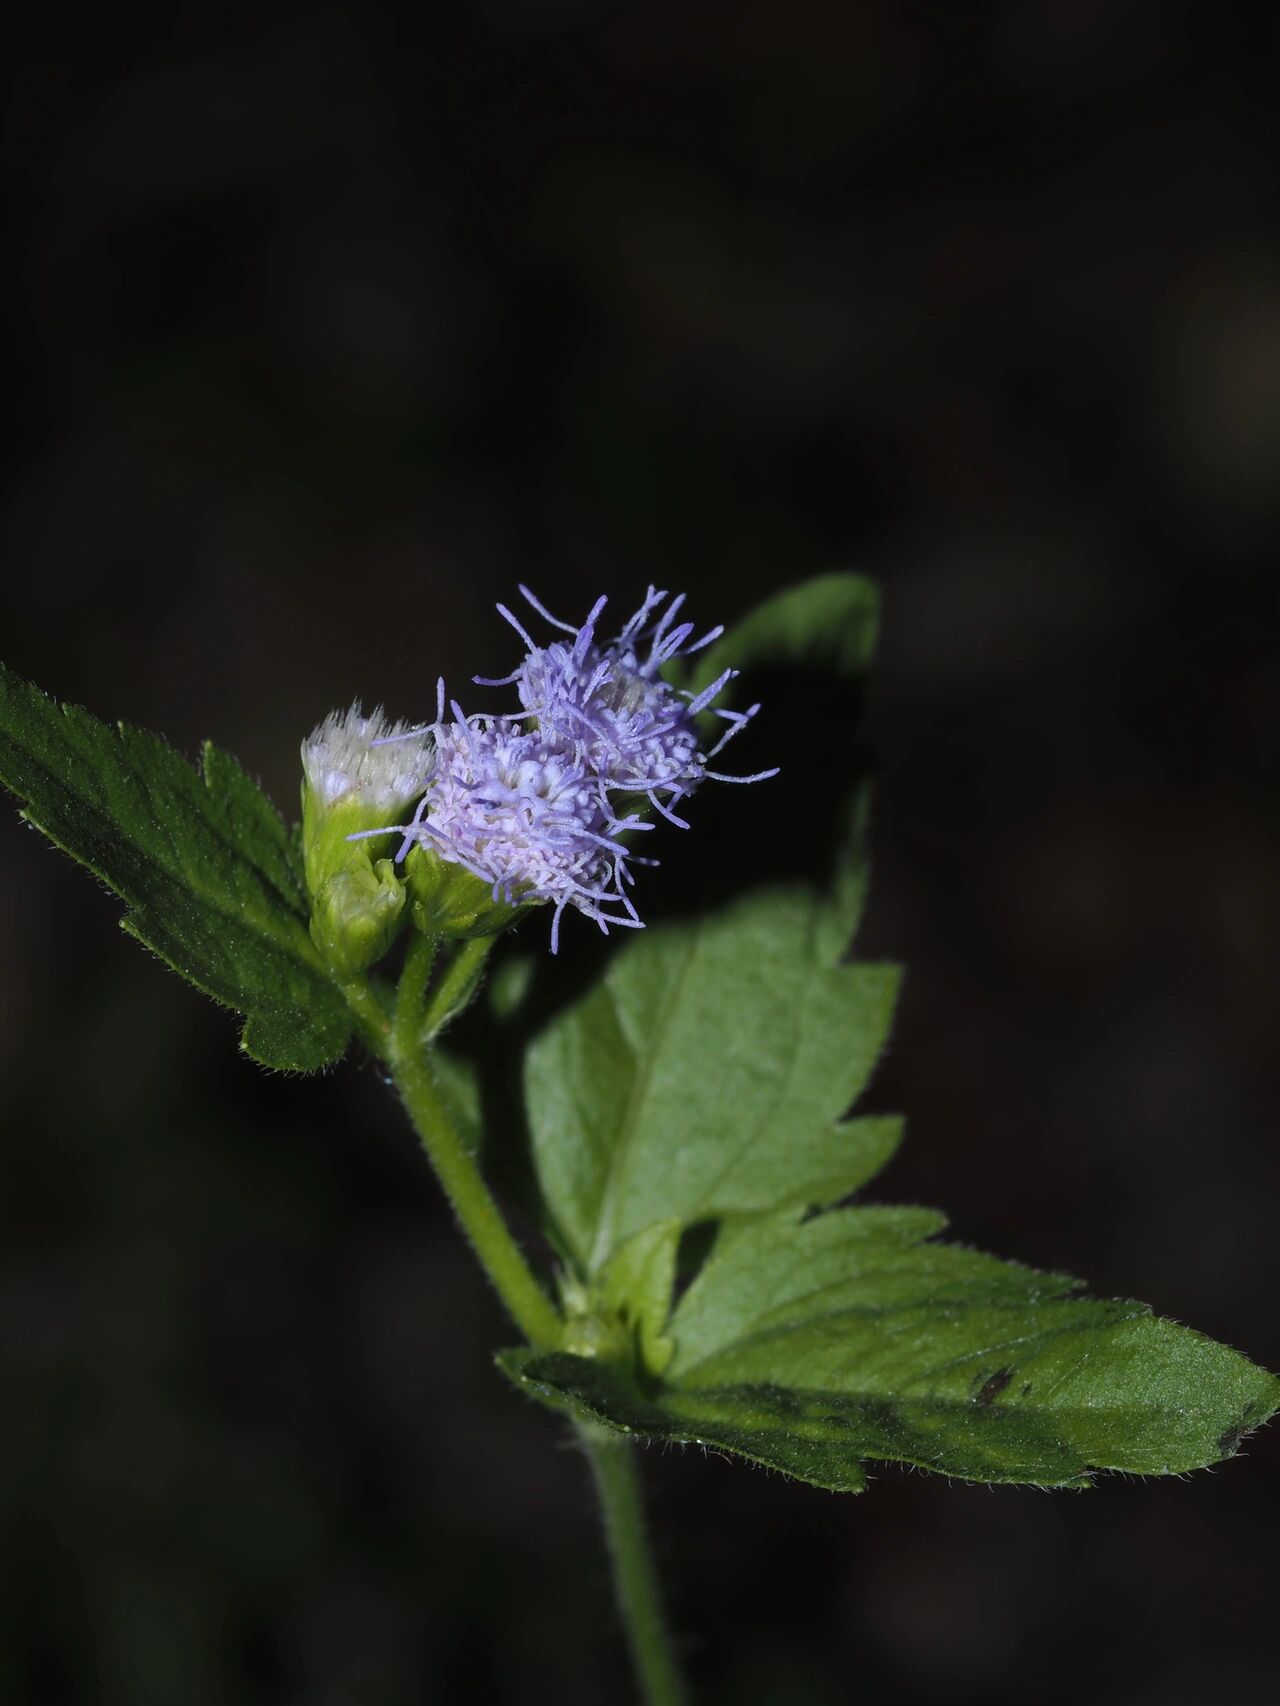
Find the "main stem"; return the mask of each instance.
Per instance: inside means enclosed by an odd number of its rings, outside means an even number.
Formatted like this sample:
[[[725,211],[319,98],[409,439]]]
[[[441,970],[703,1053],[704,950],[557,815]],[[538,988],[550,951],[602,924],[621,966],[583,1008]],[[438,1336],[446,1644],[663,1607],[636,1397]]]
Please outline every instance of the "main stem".
[[[359,979],[343,987],[367,1043],[387,1065],[406,1109],[457,1218],[502,1301],[533,1348],[558,1348],[562,1339],[560,1318],[511,1234],[473,1158],[460,1137],[432,1069],[430,1038],[468,997],[481,970],[488,943],[466,943],[429,1001],[427,991],[438,944],[423,934],[411,942],[390,1014],[366,981]],[[577,1427],[592,1468],[612,1564],[615,1592],[646,1706],[685,1706],[687,1697],[673,1651],[644,1519],[640,1484],[632,1442],[584,1421]]]
[[[593,1471],[613,1573],[615,1594],[625,1624],[633,1662],[647,1706],[684,1706],[688,1698],[675,1656],[645,1522],[635,1448],[629,1440],[581,1422],[577,1427]]]
[[[560,1343],[560,1319],[510,1232],[474,1160],[459,1135],[435,1077],[429,1050],[423,1039],[425,992],[436,950],[432,938],[419,935],[412,941],[397,994],[395,1014],[384,1056],[407,1111],[460,1224],[507,1309],[533,1346],[547,1349]]]

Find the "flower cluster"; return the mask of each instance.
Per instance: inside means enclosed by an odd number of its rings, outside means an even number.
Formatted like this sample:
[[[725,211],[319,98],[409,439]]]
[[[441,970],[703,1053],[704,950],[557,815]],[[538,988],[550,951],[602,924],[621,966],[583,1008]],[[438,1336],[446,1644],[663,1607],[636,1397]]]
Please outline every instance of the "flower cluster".
[[[644,795],[655,809],[682,828],[689,825],[672,813],[670,805],[689,794],[707,777],[722,780],[756,780],[761,778],[727,778],[706,769],[707,761],[759,710],[713,712],[729,724],[725,735],[706,755],[700,749],[698,714],[709,708],[737,672],[727,668],[696,697],[673,689],[660,674],[665,664],[703,650],[723,633],[719,625],[695,640],[693,623],[675,623],[685,598],[677,595],[646,633],[646,625],[668,595],[653,588],[613,642],[602,646],[595,631],[607,599],[601,597],[578,629],[556,619],[522,586],[524,599],[554,627],[571,636],[570,642],[557,641],[540,648],[510,611],[500,604],[499,610],[528,646],[529,652],[515,673],[498,680],[476,679],[481,686],[515,685],[523,708],[539,727],[567,746],[594,772],[603,791]]]
[[[435,749],[430,777],[397,855],[402,861],[416,844],[463,868],[488,886],[494,905],[552,904],[552,952],[556,951],[562,912],[571,905],[601,926],[642,927],[628,891],[634,882],[630,864],[653,863],[632,853],[627,837],[654,827],[641,814],[644,802],[677,826],[688,827],[672,808],[706,780],[757,781],[777,772],[734,778],[708,768],[711,760],[756,712],[713,709],[713,702],[737,672],[727,669],[699,693],[674,689],[663,676],[664,666],[700,651],[721,635],[718,627],[695,639],[693,624],[677,621],[684,597],[671,599],[653,588],[613,641],[602,642],[596,630],[607,600],[600,598],[578,629],[556,619],[522,586],[529,606],[568,638],[540,647],[508,608],[497,606],[528,648],[518,668],[502,679],[475,678],[483,687],[515,686],[521,707],[518,712],[469,716],[454,702],[446,719],[444,683],[439,686],[436,721],[426,731],[390,733],[381,744],[429,735]],[[700,719],[708,711],[727,725],[721,738],[704,751]]]
[[[436,764],[428,789],[404,835],[399,857],[404,858],[415,842],[435,849],[444,861],[460,865],[489,886],[493,902],[504,907],[543,901],[553,903],[552,952],[558,948],[559,923],[565,908],[571,904],[607,931],[611,923],[637,928],[641,924],[626,889],[634,881],[626,864],[628,849],[618,837],[623,830],[650,828],[635,817],[619,819],[609,810],[594,775],[569,751],[535,731],[522,731],[507,719],[467,718],[454,706],[455,722],[435,726]]]

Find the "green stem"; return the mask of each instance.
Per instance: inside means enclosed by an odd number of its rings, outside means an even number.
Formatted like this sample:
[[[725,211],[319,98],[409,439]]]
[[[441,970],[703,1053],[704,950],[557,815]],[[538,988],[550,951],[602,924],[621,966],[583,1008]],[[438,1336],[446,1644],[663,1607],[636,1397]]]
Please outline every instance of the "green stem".
[[[441,977],[423,1016],[423,1032],[427,1040],[435,1037],[466,1003],[472,995],[494,940],[493,936],[470,939],[463,943]]]
[[[425,993],[435,953],[435,940],[419,934],[410,947],[397,995],[395,1018],[384,1054],[403,1102],[456,1215],[502,1301],[531,1344],[542,1349],[558,1345],[562,1336],[559,1317],[511,1234],[475,1162],[458,1133],[432,1070],[431,1050],[422,1043]]]
[[[385,1056],[392,1030],[392,1020],[384,1001],[366,977],[357,977],[341,984],[342,992],[356,1020],[362,1037],[368,1047],[379,1057]]]
[[[593,1472],[613,1571],[615,1594],[624,1621],[634,1666],[646,1706],[685,1706],[688,1696],[675,1657],[663,1605],[661,1590],[648,1539],[635,1448],[630,1441],[584,1422],[577,1426]]]
[[[562,1339],[561,1319],[521,1253],[453,1121],[434,1074],[429,1040],[470,995],[490,947],[488,939],[468,942],[456,955],[428,1001],[427,990],[438,947],[437,939],[419,933],[410,944],[391,1016],[384,1001],[366,980],[355,980],[343,988],[368,1044],[388,1066],[410,1118],[459,1221],[508,1311],[535,1348],[558,1348]],[[576,1424],[593,1472],[612,1567],[614,1586],[645,1706],[685,1706],[688,1697],[674,1655],[645,1524],[634,1446],[626,1439],[585,1422]]]
[[[392,1049],[411,1045],[420,1037],[427,988],[439,947],[439,938],[416,932],[411,939],[396,992],[393,1029],[391,1035]]]

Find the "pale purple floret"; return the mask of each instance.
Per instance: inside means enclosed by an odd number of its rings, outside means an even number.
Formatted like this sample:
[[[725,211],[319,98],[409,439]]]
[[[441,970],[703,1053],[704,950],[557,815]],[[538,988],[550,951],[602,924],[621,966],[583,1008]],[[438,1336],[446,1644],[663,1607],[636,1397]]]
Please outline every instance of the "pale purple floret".
[[[665,664],[701,651],[721,635],[719,626],[696,638],[693,624],[677,621],[684,599],[678,595],[658,614],[668,595],[653,587],[613,641],[599,642],[595,631],[607,600],[600,598],[578,629],[557,619],[522,585],[525,601],[568,639],[540,647],[508,608],[497,606],[529,649],[519,668],[499,681],[475,678],[483,686],[516,685],[521,711],[468,717],[454,701],[448,723],[444,682],[438,684],[435,722],[420,730],[391,729],[374,746],[429,737],[434,760],[413,820],[403,826],[399,860],[415,845],[431,846],[490,885],[494,901],[509,904],[550,903],[554,908],[551,945],[555,953],[563,910],[571,905],[601,926],[643,927],[627,891],[634,881],[628,863],[655,863],[632,854],[622,836],[654,827],[636,815],[620,817],[609,802],[613,793],[645,797],[661,815],[681,827],[689,827],[671,808],[706,779],[753,783],[777,772],[732,777],[708,768],[708,763],[756,712],[715,708],[713,703],[737,672],[728,668],[699,693],[674,689],[661,676]],[[708,711],[728,724],[720,739],[704,751],[699,720]]]
[[[635,928],[641,924],[625,888],[633,881],[626,865],[629,850],[616,838],[623,829],[648,827],[630,819],[618,820],[610,811],[594,776],[572,752],[549,742],[540,732],[525,733],[488,718],[467,720],[455,704],[455,723],[436,727],[436,763],[429,788],[404,836],[400,858],[418,841],[492,885],[493,900],[513,904],[541,901],[553,903],[552,952],[558,948],[559,923],[565,908],[571,904],[607,931],[612,924]]]
[[[521,595],[540,616],[571,638],[540,647],[506,606],[497,607],[530,649],[517,671],[499,680],[475,679],[483,686],[515,685],[523,708],[546,737],[570,747],[586,770],[594,773],[602,790],[642,795],[670,822],[688,827],[670,808],[705,780],[756,781],[777,773],[772,770],[748,777],[727,777],[707,768],[708,761],[751,719],[758,705],[742,712],[713,708],[713,702],[738,672],[728,668],[697,695],[672,688],[659,673],[674,658],[693,655],[717,639],[724,630],[717,626],[695,639],[694,624],[677,621],[685,595],[675,596],[661,615],[656,614],[668,594],[653,588],[613,641],[601,644],[595,630],[607,600],[601,596],[578,629],[556,618],[522,585]],[[708,710],[729,724],[722,737],[706,751],[702,747],[698,716]]]

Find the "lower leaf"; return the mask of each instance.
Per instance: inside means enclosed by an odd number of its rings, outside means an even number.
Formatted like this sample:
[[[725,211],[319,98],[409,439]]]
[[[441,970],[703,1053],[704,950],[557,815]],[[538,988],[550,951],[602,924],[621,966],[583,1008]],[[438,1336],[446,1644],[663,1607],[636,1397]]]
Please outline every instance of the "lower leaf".
[[[1234,1455],[1244,1437],[1280,1408],[1280,1381],[1231,1350],[1127,1300],[1095,1300],[1069,1295],[1075,1283],[926,1238],[939,1222],[928,1210],[872,1208],[724,1226],[710,1257],[664,1329],[675,1346],[664,1382],[642,1385],[629,1371],[600,1360],[566,1354],[509,1353],[502,1364],[513,1379],[541,1398],[632,1434],[717,1447],[832,1490],[861,1491],[864,1461],[897,1462],[967,1480],[1055,1487],[1087,1485],[1094,1469],[1146,1474],[1182,1473]]]

